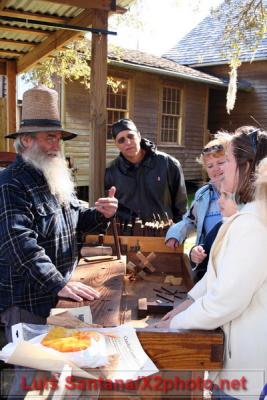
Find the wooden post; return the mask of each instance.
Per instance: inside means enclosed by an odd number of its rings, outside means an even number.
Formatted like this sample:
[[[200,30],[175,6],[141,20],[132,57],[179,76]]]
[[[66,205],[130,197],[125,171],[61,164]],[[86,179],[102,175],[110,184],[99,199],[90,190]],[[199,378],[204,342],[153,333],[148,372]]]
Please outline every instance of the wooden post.
[[[209,96],[210,90],[208,86],[207,85],[206,90],[205,106],[204,123],[203,142],[203,148],[208,142],[212,139],[210,139],[208,122],[209,112]],[[208,180],[208,176],[206,171],[202,167],[202,178],[203,182],[206,182]]]
[[[90,148],[89,167],[90,171],[89,192],[89,202],[90,206],[93,206],[96,199],[103,195],[104,181],[104,176],[106,160],[106,101],[107,79],[107,35],[96,34],[92,34],[91,61],[90,107],[90,115],[91,127],[89,135],[90,135]],[[108,21],[108,13],[104,11],[95,10],[93,18],[93,28],[107,29]]]
[[[204,127],[203,142],[203,146],[204,146],[210,141],[208,121],[209,111],[209,87],[207,87],[206,90],[205,106],[204,123]]]
[[[3,137],[5,136],[7,132],[6,115],[7,114],[6,109],[6,99],[2,97],[0,97],[0,151],[6,151],[7,140]]]
[[[6,70],[7,74],[7,131],[8,133],[15,132],[16,130],[16,113],[17,109],[16,102],[16,80],[17,66],[15,61],[7,61],[7,66]],[[10,145],[8,142],[7,147],[7,151],[10,151],[9,150],[13,151],[13,148],[10,149]]]

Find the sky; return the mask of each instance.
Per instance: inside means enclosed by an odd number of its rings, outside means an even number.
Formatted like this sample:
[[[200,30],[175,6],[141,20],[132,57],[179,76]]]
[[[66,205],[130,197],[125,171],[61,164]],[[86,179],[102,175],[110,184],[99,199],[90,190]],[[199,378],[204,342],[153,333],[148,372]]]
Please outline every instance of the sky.
[[[140,14],[143,21],[142,28],[124,27],[126,26],[117,27],[112,21],[112,16],[109,22],[109,28],[114,28],[117,32],[117,36],[108,36],[109,43],[113,43],[119,46],[144,51],[156,55],[161,55],[166,51],[173,47],[179,39],[180,39],[196,26],[197,24],[209,14],[211,7],[217,7],[223,0],[180,0],[179,7],[176,6],[178,0],[166,0],[162,1],[156,0],[143,0]]]

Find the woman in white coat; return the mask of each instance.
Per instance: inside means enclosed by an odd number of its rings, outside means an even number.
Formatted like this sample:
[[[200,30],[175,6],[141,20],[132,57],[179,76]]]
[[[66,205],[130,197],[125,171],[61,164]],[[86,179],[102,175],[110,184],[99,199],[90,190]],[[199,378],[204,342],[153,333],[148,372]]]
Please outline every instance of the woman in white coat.
[[[255,168],[261,159],[267,156],[267,133],[256,131],[249,134],[241,133],[233,135],[232,140],[226,155],[226,161],[224,169],[224,189],[235,194],[236,202],[245,204],[241,212],[235,214],[223,224],[212,247],[207,272],[189,293],[189,299],[166,315],[156,326],[160,328],[185,329],[213,329],[221,327],[225,335],[225,343],[224,366],[223,370],[210,377],[218,386],[219,390],[213,394],[213,399],[258,399],[264,383],[264,373],[267,378],[267,259],[266,255],[267,243],[267,185],[266,158],[260,172],[260,176],[258,180],[258,191],[261,200],[253,201],[255,182]]]

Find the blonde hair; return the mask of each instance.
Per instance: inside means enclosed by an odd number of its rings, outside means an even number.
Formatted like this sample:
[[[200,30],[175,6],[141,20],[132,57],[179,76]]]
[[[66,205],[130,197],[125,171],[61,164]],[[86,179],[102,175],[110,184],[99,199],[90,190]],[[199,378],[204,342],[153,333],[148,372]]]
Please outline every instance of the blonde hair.
[[[200,156],[195,160],[199,163],[205,168],[205,159],[211,155],[215,157],[216,158],[218,158],[225,154],[225,152],[230,141],[232,136],[227,132],[217,132],[214,139],[208,142],[204,147]],[[224,150],[220,150],[205,154],[204,155],[203,150],[210,148],[218,145],[222,145]]]
[[[267,224],[267,157],[266,157],[262,159],[262,160],[259,164],[258,169],[257,167],[257,172],[255,185],[256,185],[255,195],[255,199],[257,203],[260,210],[261,216],[265,224]]]

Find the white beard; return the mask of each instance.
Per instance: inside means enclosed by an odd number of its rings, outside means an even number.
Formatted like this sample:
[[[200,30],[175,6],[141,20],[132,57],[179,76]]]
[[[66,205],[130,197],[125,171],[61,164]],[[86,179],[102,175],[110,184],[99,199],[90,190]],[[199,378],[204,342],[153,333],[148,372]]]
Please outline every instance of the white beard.
[[[71,171],[68,167],[67,163],[61,152],[53,152],[47,153],[43,152],[35,141],[31,149],[27,149],[22,155],[24,161],[30,164],[43,173],[45,177],[49,187],[52,194],[56,196],[60,204],[69,204],[73,194],[75,192],[74,183],[71,175]]]

